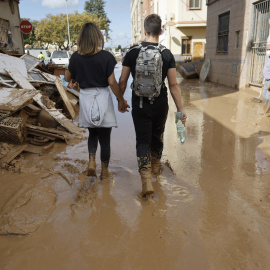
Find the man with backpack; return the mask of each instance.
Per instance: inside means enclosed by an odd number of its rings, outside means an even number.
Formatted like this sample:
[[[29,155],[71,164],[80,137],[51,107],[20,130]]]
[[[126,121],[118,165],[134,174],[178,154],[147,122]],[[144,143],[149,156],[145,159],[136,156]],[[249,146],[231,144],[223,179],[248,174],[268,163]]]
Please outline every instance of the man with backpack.
[[[167,76],[170,91],[177,109],[176,118],[176,122],[180,119],[185,124],[186,120],[186,116],[183,110],[181,98],[181,92],[176,80],[176,69],[174,56],[168,49],[158,43],[161,32],[161,20],[159,16],[155,14],[148,15],[144,22],[145,42],[131,47],[124,57],[122,72],[119,83],[123,95],[126,89],[128,79],[131,72],[133,78],[132,89],[132,114],[136,135],[136,146],[138,163],[142,184],[142,196],[145,197],[154,193],[152,182],[152,176],[157,177],[161,172],[160,164],[163,148],[163,137],[168,111],[168,105],[167,88],[164,81]]]

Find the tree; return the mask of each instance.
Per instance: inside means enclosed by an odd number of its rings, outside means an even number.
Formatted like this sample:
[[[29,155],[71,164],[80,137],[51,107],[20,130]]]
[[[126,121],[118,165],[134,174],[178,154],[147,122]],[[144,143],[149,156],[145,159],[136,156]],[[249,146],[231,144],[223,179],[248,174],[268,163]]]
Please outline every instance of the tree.
[[[123,50],[122,49],[121,45],[118,45],[117,49],[119,50]]]
[[[96,15],[101,21],[99,27],[101,30],[105,30],[107,35],[108,35],[109,29],[110,31],[109,25],[111,22],[108,18],[106,13],[104,9],[105,4],[104,0],[88,0],[90,1],[85,1],[85,5],[84,9],[86,13],[87,12],[91,15]]]
[[[28,18],[21,18],[21,21],[26,20],[30,22],[31,22],[32,26],[32,32],[28,34],[23,34],[24,44],[27,45],[25,44],[34,45],[36,42],[36,30],[38,23],[38,21],[36,20],[31,20]]]
[[[68,49],[68,43],[67,45],[68,38],[68,34],[67,21],[66,14],[58,14],[56,15],[48,14],[45,19],[42,19],[39,23],[36,30],[36,37],[43,45],[47,44],[51,44],[56,45],[60,48]],[[87,12],[80,14],[76,11],[73,13],[69,14],[69,18],[70,36],[71,46],[77,45],[77,39],[81,29],[84,24],[90,21],[100,25],[102,21],[95,15],[91,15]]]

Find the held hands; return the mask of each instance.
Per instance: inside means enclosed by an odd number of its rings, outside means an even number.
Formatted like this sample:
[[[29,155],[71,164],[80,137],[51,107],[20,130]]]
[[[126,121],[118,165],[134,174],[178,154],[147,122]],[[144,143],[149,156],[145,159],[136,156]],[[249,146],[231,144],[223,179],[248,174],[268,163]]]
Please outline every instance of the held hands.
[[[74,89],[77,85],[77,82],[73,81],[72,79],[69,83],[68,88]]]
[[[118,111],[122,113],[129,112],[128,108],[130,108],[130,107],[127,102],[127,101],[123,99],[123,101],[118,101]]]
[[[175,123],[177,123],[179,119],[180,120],[181,120],[184,126],[186,124],[186,120],[187,116],[184,112],[185,111],[177,111],[175,114]]]

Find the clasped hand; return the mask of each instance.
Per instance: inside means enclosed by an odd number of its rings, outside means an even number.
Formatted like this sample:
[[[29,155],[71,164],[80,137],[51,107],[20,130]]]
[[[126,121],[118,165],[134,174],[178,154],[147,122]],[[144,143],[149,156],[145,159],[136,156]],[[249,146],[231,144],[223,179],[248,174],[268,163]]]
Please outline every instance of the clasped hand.
[[[71,80],[69,83],[68,88],[75,89],[73,88],[77,87],[78,83],[75,81]]]
[[[128,108],[130,108],[130,107],[125,99],[124,101],[120,102],[118,100],[118,111],[122,113],[129,112]]]

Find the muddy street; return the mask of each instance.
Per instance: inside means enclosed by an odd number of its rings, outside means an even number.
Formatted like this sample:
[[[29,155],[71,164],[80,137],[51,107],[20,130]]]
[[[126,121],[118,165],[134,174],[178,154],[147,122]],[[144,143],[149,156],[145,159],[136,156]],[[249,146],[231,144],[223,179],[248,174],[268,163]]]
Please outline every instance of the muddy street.
[[[184,270],[211,269],[215,270],[246,269],[269,269],[270,237],[269,227],[270,187],[270,118],[261,113],[261,104],[252,102],[251,98],[258,94],[250,90],[238,91],[210,83],[202,83],[197,80],[183,80],[179,75],[178,82],[182,91],[183,105],[188,116],[187,123],[187,140],[183,146],[178,140],[174,120],[175,107],[170,97],[170,109],[164,137],[165,147],[162,160],[163,171],[159,179],[154,179],[155,194],[152,201],[146,201],[140,198],[141,184],[137,166],[134,128],[130,112],[125,114],[117,113],[118,128],[112,130],[112,152],[110,166],[110,181],[102,181],[86,176],[84,172],[88,163],[87,132],[84,140],[74,145],[59,143],[45,155],[24,154],[16,160],[16,167],[20,168],[21,173],[0,170],[0,269],[6,270],[55,269],[180,269]],[[130,104],[132,90],[127,90],[125,97]],[[120,77],[121,67],[119,64],[115,70],[116,78]],[[99,151],[97,155],[98,175],[100,172]]]

